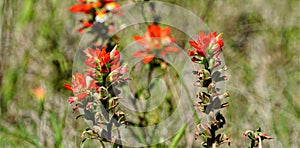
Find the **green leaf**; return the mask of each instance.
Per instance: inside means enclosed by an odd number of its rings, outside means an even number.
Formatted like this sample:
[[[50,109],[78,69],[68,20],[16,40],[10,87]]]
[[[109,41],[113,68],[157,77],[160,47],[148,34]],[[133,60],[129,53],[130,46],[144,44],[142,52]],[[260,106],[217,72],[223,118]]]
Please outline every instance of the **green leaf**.
[[[177,145],[184,134],[185,133],[185,129],[187,125],[188,124],[183,124],[185,125],[182,125],[180,129],[175,136],[172,141],[170,145],[170,148],[174,148],[179,147]]]
[[[88,139],[90,138],[85,138],[81,141],[81,145],[80,148],[84,148],[85,143],[87,139]]]

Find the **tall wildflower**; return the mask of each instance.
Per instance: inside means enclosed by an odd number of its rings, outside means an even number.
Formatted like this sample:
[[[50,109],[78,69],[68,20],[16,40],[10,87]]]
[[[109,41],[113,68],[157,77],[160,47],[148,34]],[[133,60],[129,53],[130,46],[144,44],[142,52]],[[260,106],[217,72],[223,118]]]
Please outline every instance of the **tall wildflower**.
[[[222,51],[223,43],[222,35],[215,32],[206,34],[201,30],[196,41],[189,41],[190,45],[195,49],[189,50],[189,56],[192,56],[191,60],[195,63],[204,65],[204,69],[200,69],[193,72],[197,79],[193,86],[200,87],[204,87],[208,91],[201,91],[196,94],[196,98],[199,100],[195,102],[196,108],[202,112],[206,113],[206,116],[197,127],[197,131],[195,134],[196,138],[200,135],[203,139],[202,145],[205,147],[215,147],[221,144],[226,143],[230,146],[231,141],[225,133],[219,133],[218,135],[216,131],[224,126],[226,122],[225,117],[221,113],[221,109],[229,106],[229,102],[224,102],[224,98],[229,97],[229,93],[220,94],[217,82],[227,80],[227,77],[222,74],[222,71],[225,71],[227,68],[222,62],[219,56]],[[224,65],[221,67],[219,66]]]
[[[72,84],[63,84],[67,89],[75,95],[68,98],[69,103],[74,105],[73,109],[75,111],[79,109],[81,114],[78,116],[92,122],[92,128],[87,128],[82,134],[83,142],[87,139],[97,139],[101,141],[101,143],[108,142],[116,145],[121,144],[121,139],[119,134],[117,140],[112,134],[112,127],[119,127],[127,122],[125,116],[124,112],[119,109],[118,106],[119,105],[118,100],[122,98],[118,96],[120,92],[114,86],[124,83],[126,79],[123,74],[127,72],[126,68],[120,66],[120,54],[118,50],[116,45],[109,53],[105,46],[101,50],[98,48],[94,49],[90,48],[85,49],[84,52],[86,56],[85,65],[86,63],[87,68],[83,74],[78,72],[73,75]]]

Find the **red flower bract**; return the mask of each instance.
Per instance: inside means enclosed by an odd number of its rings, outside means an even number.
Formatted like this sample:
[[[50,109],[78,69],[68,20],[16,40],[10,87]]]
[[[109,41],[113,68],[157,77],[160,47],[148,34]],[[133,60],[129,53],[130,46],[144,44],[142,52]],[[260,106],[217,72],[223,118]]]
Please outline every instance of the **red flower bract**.
[[[76,96],[79,102],[80,101],[81,101],[85,99],[88,95],[87,93],[83,92],[80,93],[76,95]]]
[[[66,84],[65,82],[64,87],[70,91],[70,92],[74,92],[71,85],[70,84]]]
[[[76,100],[76,98],[74,97],[69,97],[68,102],[71,104],[75,102]]]
[[[74,93],[75,93],[75,97],[70,97],[69,99],[69,103],[73,103],[75,100],[80,101],[84,99],[88,96],[88,91],[93,90],[95,90],[99,87],[96,85],[96,81],[94,79],[90,79],[88,82],[85,75],[80,73],[76,73],[73,75],[72,86],[68,84],[64,84],[65,87],[70,91]]]
[[[75,92],[78,92],[83,89],[86,88],[86,76],[83,74],[79,73],[75,73],[74,78],[74,80],[72,82],[73,88]]]
[[[80,3],[74,5],[69,8],[69,11],[75,13],[83,13],[87,15],[89,15],[87,19],[81,21],[83,27],[79,28],[78,31],[78,32],[83,33],[89,30],[91,30],[90,29],[94,22],[98,22],[102,23],[106,21],[108,18],[107,12],[112,12],[112,14],[121,14],[120,12],[114,11],[121,8],[120,4],[119,4],[113,0],[97,0],[93,1],[89,0],[76,0]]]
[[[189,44],[195,48],[196,50],[197,51],[191,50],[189,55],[192,56],[197,55],[202,57],[207,56],[206,49],[206,48],[210,47],[215,51],[221,49],[224,44],[222,38],[222,34],[217,35],[217,32],[212,33],[208,33],[207,35],[202,31],[200,31],[197,41],[189,41]]]
[[[108,52],[107,54],[106,49],[106,47],[103,47],[100,54],[99,53],[98,58],[100,61],[100,66],[102,67],[106,65],[110,60],[110,53]]]
[[[174,38],[170,37],[171,28],[167,27],[163,28],[158,25],[154,24],[150,24],[148,27],[146,32],[144,36],[134,36],[133,38],[137,43],[141,45],[145,48],[144,50],[140,50],[132,54],[133,57],[142,57],[143,59],[143,63],[146,64],[152,61],[157,54],[161,56],[165,56],[167,52],[177,52],[180,50],[174,46],[170,46],[170,44],[175,42]]]
[[[120,57],[120,52],[115,49],[114,48],[111,52],[107,52],[106,49],[106,47],[103,47],[100,51],[99,47],[94,50],[90,48],[87,48],[84,52],[86,55],[86,59],[85,64],[91,68],[96,68],[100,69],[100,73],[109,72],[119,67],[120,65],[120,61],[119,63]]]
[[[91,3],[83,2],[80,4],[73,5],[69,10],[70,12],[74,12],[79,13],[83,12],[87,14],[88,14],[90,10],[94,8],[98,8],[101,7],[101,2],[98,1],[96,2]]]
[[[85,64],[90,67],[92,68],[96,68],[97,64],[98,55],[102,52],[97,48],[94,50],[90,48],[88,48],[84,50],[85,56],[86,54],[86,59]]]
[[[110,53],[108,53],[107,54],[106,49],[104,46],[101,51],[99,50],[101,49],[97,48],[94,50],[90,48],[88,48],[84,51],[86,55],[86,59],[85,64],[90,67],[93,68],[97,68],[95,67],[99,66],[103,67],[103,70],[106,69],[105,66],[110,60]]]
[[[146,64],[150,62],[154,59],[155,55],[153,54],[146,54],[143,58],[143,60],[142,60],[144,64]]]
[[[96,81],[92,79],[93,80],[88,81],[86,80],[86,76],[83,74],[79,73],[75,73],[73,77],[72,83],[73,87],[71,90],[73,91],[71,92],[77,93],[85,90],[89,90],[97,88]],[[65,84],[65,86],[68,90],[71,86],[69,84]]]

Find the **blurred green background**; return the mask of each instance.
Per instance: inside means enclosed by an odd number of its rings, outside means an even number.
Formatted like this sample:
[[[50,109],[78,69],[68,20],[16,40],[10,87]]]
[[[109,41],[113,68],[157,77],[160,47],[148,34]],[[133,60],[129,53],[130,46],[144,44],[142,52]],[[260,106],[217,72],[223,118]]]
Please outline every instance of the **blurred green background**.
[[[229,68],[228,75],[227,89],[231,96],[229,100],[230,106],[225,112],[227,123],[223,129],[233,140],[232,147],[246,147],[249,143],[248,139],[242,136],[242,132],[248,129],[254,129],[261,125],[264,132],[276,139],[264,143],[263,147],[300,147],[300,143],[298,139],[300,135],[300,48],[300,2],[296,0],[277,1],[273,0],[234,1],[230,0],[164,0],[181,6],[191,11],[202,18],[212,31],[223,32],[224,44],[224,57]],[[79,15],[68,13],[69,7],[77,2],[73,0],[65,1],[53,0],[1,0],[0,24],[1,43],[0,50],[0,107],[0,147],[79,147],[80,141],[80,134],[86,126],[84,122],[76,120],[71,107],[66,100],[70,94],[63,88],[63,84],[71,81],[72,67],[73,58],[82,35],[75,31],[80,27],[78,20]],[[201,141],[193,139],[195,127],[188,125],[177,146],[186,147],[194,147],[199,145]],[[39,99],[33,95],[33,90],[41,86],[45,89],[46,95],[44,100]],[[118,1],[124,5],[135,1]],[[174,140],[170,139],[165,146]]]

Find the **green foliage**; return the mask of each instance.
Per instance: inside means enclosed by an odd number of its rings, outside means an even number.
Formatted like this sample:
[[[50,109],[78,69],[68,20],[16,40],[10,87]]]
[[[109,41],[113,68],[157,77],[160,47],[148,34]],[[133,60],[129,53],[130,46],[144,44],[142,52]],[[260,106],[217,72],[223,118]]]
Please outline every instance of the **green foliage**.
[[[183,136],[185,131],[185,129],[187,125],[185,124],[183,125],[182,126],[172,140],[172,141],[169,147],[172,148],[173,148],[177,147],[180,140]]]
[[[59,148],[64,146],[62,145],[63,135],[63,130],[65,127],[65,123],[68,110],[68,107],[66,106],[62,117],[57,117],[59,114],[55,112],[50,112],[50,114],[49,119],[51,124],[52,130],[54,133],[55,143],[55,147]]]

